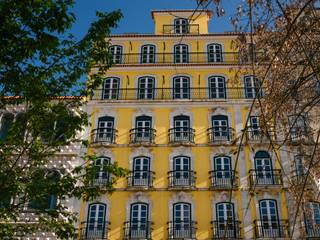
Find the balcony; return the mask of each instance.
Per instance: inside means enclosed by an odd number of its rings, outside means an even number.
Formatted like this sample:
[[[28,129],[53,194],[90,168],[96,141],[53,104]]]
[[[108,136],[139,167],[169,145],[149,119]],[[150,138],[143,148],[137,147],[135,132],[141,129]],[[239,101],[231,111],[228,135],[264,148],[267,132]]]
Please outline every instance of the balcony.
[[[305,235],[306,239],[311,240],[313,240],[320,239],[320,224],[314,223],[316,222],[308,221],[306,219],[305,230]]]
[[[151,239],[151,234],[152,230],[151,225],[152,227],[152,222],[147,221],[128,221],[124,223],[124,239],[127,240],[136,240],[141,239],[147,240]]]
[[[209,144],[214,144],[212,145],[219,144],[217,145],[224,144],[232,144],[234,140],[234,132],[235,132],[233,128],[221,127],[212,127],[207,130],[209,139]]]
[[[163,25],[163,34],[199,34],[199,24],[186,24],[184,25]],[[183,27],[183,31],[181,32],[177,31],[180,30],[180,27]]]
[[[108,239],[107,234],[109,222],[103,221],[99,221],[93,222],[95,221],[92,221],[88,222],[82,222],[80,225],[80,230],[79,228],[80,235],[80,239],[83,240],[94,240],[92,239],[106,240]]]
[[[213,237],[212,239],[241,239],[241,234],[240,229],[241,222],[239,221],[233,220],[227,221],[229,220],[220,221],[222,220],[218,221],[212,221]]]
[[[249,171],[249,181],[250,187],[251,189],[255,189],[257,187],[261,187],[266,188],[264,187],[271,186],[278,187],[283,185],[283,181],[282,177],[281,170],[260,170],[252,169],[250,170]]]
[[[168,239],[175,239],[179,240],[184,239],[192,240],[196,240],[196,222],[194,221],[177,221],[173,222],[168,222]]]
[[[296,145],[301,143],[308,144],[314,144],[313,134],[309,127],[291,127],[293,128],[289,129],[289,138],[290,142],[292,145]]]
[[[131,172],[130,172],[127,178],[128,183],[128,187],[137,188],[150,188],[153,186],[154,172],[150,171],[140,171],[136,170]]]
[[[91,131],[91,139],[92,143],[113,144],[115,144],[115,140],[117,135],[117,130],[112,128],[98,128]]]
[[[169,188],[181,188],[186,189],[195,188],[196,176],[195,178],[196,173],[195,171],[181,170],[175,170],[177,171],[172,171],[168,172],[169,184]]]
[[[135,128],[130,130],[130,143],[133,144],[154,144],[154,142],[156,134],[156,130],[152,128],[145,128],[139,127],[141,128]]]
[[[177,128],[173,128],[169,129],[169,143],[174,144],[194,144],[194,141],[195,131],[193,128],[183,127],[175,127]]]
[[[247,141],[251,143],[264,143],[262,142],[270,143],[269,138],[270,136],[271,140],[275,140],[275,132],[273,131],[268,131],[269,135],[269,137],[268,138],[268,134],[264,132],[259,128],[247,127]]]
[[[100,187],[106,186],[110,184],[111,184],[112,180],[110,175],[108,173],[104,173],[107,175],[103,177],[93,178],[92,181],[92,185],[95,186],[102,186]]]
[[[237,188],[238,184],[238,180],[236,171],[230,170],[214,170],[209,172],[210,176],[211,186],[212,189],[232,189]]]
[[[263,239],[268,238],[272,239],[283,238],[288,238],[289,236],[288,220],[254,220],[254,228],[255,238],[259,238]]]

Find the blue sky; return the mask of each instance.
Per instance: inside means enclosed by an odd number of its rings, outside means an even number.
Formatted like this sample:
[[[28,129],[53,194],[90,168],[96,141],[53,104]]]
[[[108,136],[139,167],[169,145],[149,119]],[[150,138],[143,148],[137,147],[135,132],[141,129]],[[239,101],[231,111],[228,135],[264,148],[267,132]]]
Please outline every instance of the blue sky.
[[[90,24],[95,18],[95,11],[109,11],[120,9],[124,15],[123,19],[119,22],[119,27],[113,30],[113,33],[127,33],[131,32],[144,33],[153,33],[153,22],[151,16],[151,10],[158,9],[164,10],[167,9],[195,9],[197,5],[195,0],[75,0],[74,10],[77,18],[76,23],[72,29],[72,33],[77,37],[82,37],[86,32]],[[209,32],[217,32],[232,31],[233,29],[229,22],[229,18],[232,14],[237,6],[242,0],[223,0],[223,6],[226,12],[225,16],[220,18],[213,17],[209,26]],[[214,7],[211,3],[210,8]]]

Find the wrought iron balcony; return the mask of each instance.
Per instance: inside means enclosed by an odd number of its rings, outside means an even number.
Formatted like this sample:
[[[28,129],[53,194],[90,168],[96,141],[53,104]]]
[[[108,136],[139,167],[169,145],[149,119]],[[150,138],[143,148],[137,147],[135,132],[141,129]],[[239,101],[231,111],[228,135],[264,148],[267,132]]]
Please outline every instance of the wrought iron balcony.
[[[90,240],[97,239],[106,240],[108,239],[107,235],[109,222],[103,221],[90,221],[88,222],[82,222],[80,225],[80,230],[79,228],[80,234],[80,239],[83,240]]]
[[[208,131],[209,143],[214,144],[224,144],[222,143],[231,144],[234,140],[234,129],[229,127],[230,128],[224,127],[213,127],[206,130]]]
[[[214,170],[209,172],[210,176],[211,184],[211,188],[216,189],[229,189],[236,188],[238,185],[238,180],[236,171],[232,170]]]
[[[111,128],[98,128],[91,131],[91,139],[92,143],[102,143],[115,144],[116,137],[118,132],[117,129]]]
[[[168,172],[169,183],[169,187],[172,188],[193,188],[195,187],[196,177],[196,173],[195,171],[181,170],[175,170],[177,171],[172,171]]]
[[[289,130],[289,139],[291,144],[298,144],[302,142],[306,144],[314,144],[313,134],[311,130],[306,126],[304,127],[293,127],[290,129]]]
[[[213,237],[212,239],[241,239],[241,234],[240,230],[241,222],[236,220],[219,220],[217,221],[212,221]]]
[[[156,134],[156,130],[152,128],[147,128],[139,127],[130,130],[130,143],[139,144],[153,144],[155,139]]]
[[[173,222],[168,222],[168,239],[175,239],[179,240],[184,239],[195,240],[196,238],[196,222],[194,221],[177,221]]]
[[[112,180],[112,179],[109,173],[103,173],[106,175],[102,177],[100,176],[92,179],[92,185],[97,186],[107,186],[105,185],[111,184]]]
[[[318,224],[312,221],[305,220],[305,230],[306,238],[309,240],[313,240],[320,239],[320,224]]]
[[[271,140],[275,140],[275,132],[272,130],[268,130],[269,136],[268,138],[268,134],[263,131],[259,128],[248,127],[247,130],[247,141],[254,142],[269,142],[269,138],[270,136]]]
[[[255,238],[260,238],[264,239],[266,238],[270,239],[283,238],[288,238],[289,236],[288,220],[254,220],[254,228]]]
[[[136,240],[141,239],[147,240],[151,239],[151,234],[152,230],[151,225],[152,227],[152,222],[148,221],[128,221],[124,223],[124,239],[127,240]]]
[[[195,130],[193,128],[183,127],[175,127],[177,128],[173,128],[169,129],[169,142],[172,143],[194,143]]]
[[[199,34],[199,24],[180,24],[178,25],[163,25],[163,34]],[[180,28],[183,28],[183,31],[178,31],[182,29]]]
[[[153,182],[154,176],[155,173],[151,171],[135,170],[135,171],[130,172],[127,178],[128,182],[128,187],[141,187],[148,188],[153,186]]]
[[[281,171],[282,170],[275,169],[277,170],[262,170],[252,169],[250,170],[249,171],[249,178],[250,188],[253,188],[261,186],[265,187],[266,186],[282,186],[283,182]]]

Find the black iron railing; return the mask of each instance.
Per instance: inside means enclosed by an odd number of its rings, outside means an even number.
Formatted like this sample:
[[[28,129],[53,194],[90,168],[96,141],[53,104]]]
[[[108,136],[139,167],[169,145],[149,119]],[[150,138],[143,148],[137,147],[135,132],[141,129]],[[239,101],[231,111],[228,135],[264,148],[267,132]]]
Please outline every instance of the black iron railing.
[[[141,95],[141,89],[133,88],[129,88],[107,89],[109,90],[101,89],[97,89],[92,91],[91,98],[93,100],[103,100],[107,101],[126,100],[151,101],[158,100],[174,100],[178,101],[183,100],[183,101],[190,100],[202,100],[219,101],[223,101],[227,99],[251,99],[246,94],[244,88],[223,88],[223,98],[221,94],[217,93],[218,89],[216,88],[206,88],[200,87],[198,88],[183,88],[179,89],[167,88],[156,88],[144,89],[144,91],[148,91],[148,93]],[[114,91],[113,97],[104,94],[105,91]],[[221,89],[218,90],[221,92]]]
[[[320,239],[320,224],[315,223],[313,220],[309,221],[309,220],[305,220],[305,228],[306,238],[311,240],[312,239]]]
[[[92,130],[91,135],[91,139],[92,143],[105,143],[114,144],[116,139],[117,133],[118,132],[117,129],[111,128],[99,128]]]
[[[210,176],[211,184],[211,188],[222,189],[227,189],[236,188],[238,184],[238,180],[236,171],[232,170],[214,170],[209,172]]]
[[[229,127],[213,127],[208,129],[207,128],[209,140],[209,143],[215,143],[219,144],[224,143],[231,143],[234,139],[234,129]]]
[[[275,131],[273,130],[268,130],[268,133],[264,132],[260,128],[248,127],[247,130],[247,140],[250,141],[254,142],[269,141],[269,139],[270,136],[271,140],[275,140]],[[269,136],[268,138],[268,134],[270,135]]]
[[[80,225],[80,230],[79,228],[80,234],[80,239],[83,240],[101,239],[105,240],[108,239],[107,235],[109,222],[105,221],[91,221],[87,222],[82,222]]]
[[[152,227],[152,222],[148,221],[128,221],[124,223],[124,238],[125,240],[142,239],[148,240],[151,239],[151,234],[152,230],[151,225]]]
[[[163,25],[163,34],[199,34],[199,24],[185,24],[171,25],[165,24],[167,25]]]
[[[241,222],[236,220],[219,220],[217,221],[212,221],[213,237],[213,239],[241,239],[241,234],[240,230]]]
[[[285,238],[289,237],[289,233],[288,222],[287,220],[254,220],[254,226],[255,238]]]
[[[283,184],[282,173],[281,175],[281,170],[278,169],[274,170],[262,170],[252,169],[250,170],[249,171],[249,179],[250,187],[254,188],[256,186],[277,185],[281,185]]]
[[[154,176],[155,173],[151,171],[136,170],[131,172],[130,172],[127,178],[128,183],[128,187],[151,187],[153,186],[153,182]]]
[[[105,186],[111,183],[112,181],[112,179],[109,173],[102,173],[106,176],[101,176],[93,178],[92,181],[92,185],[97,186]]]
[[[176,171],[172,171],[168,172],[169,183],[169,187],[193,187],[195,186],[196,178],[196,173],[195,171],[181,170],[174,170]]]
[[[194,221],[175,221],[171,222],[168,222],[168,239],[186,239],[195,240],[196,238],[196,222]]]
[[[194,143],[195,130],[193,128],[183,127],[175,127],[177,128],[173,128],[169,129],[169,142],[172,143]]]
[[[150,144],[154,143],[155,138],[156,134],[156,130],[152,128],[147,128],[139,127],[130,130],[130,143],[150,143]]]

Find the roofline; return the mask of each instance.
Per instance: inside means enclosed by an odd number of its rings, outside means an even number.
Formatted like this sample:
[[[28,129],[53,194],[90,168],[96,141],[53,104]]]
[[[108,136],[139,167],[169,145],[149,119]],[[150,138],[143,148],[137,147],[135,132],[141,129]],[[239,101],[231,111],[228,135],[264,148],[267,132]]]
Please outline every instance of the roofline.
[[[47,97],[49,98],[59,100],[67,100],[80,99],[84,99],[84,96],[55,96],[51,97]],[[23,99],[23,97],[21,96],[3,96],[5,97],[1,97],[6,100]]]
[[[142,37],[180,37],[183,35],[179,34],[139,34],[113,34],[109,35],[110,38],[114,38],[129,37],[135,38]],[[198,37],[215,36],[238,36],[243,34],[247,35],[250,33],[227,32],[229,33],[218,33],[200,34],[186,34],[182,36],[187,37],[193,37],[200,36]]]
[[[191,13],[196,12],[200,12],[207,13],[210,19],[212,17],[213,13],[211,10],[202,10],[188,9],[182,10],[184,9],[172,9],[170,10],[152,10],[151,13],[152,19],[154,19],[154,14],[157,13],[174,13],[189,12]]]

